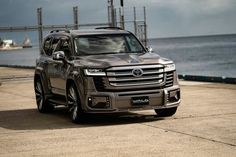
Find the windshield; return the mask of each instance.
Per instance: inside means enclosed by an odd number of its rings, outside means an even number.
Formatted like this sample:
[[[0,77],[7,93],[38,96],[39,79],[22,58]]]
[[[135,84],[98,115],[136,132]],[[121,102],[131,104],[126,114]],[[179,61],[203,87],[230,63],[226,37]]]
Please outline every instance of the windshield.
[[[74,38],[76,55],[91,55],[108,54],[127,53],[142,53],[144,52],[144,48],[134,36],[130,34],[119,34],[117,35],[91,35],[81,36]]]

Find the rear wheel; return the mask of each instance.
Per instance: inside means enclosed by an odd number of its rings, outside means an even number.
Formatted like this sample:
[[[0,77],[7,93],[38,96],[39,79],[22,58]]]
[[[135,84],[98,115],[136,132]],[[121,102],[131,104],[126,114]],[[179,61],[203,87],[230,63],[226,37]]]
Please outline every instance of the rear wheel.
[[[168,117],[172,116],[176,113],[177,109],[177,107],[172,107],[174,108],[160,109],[155,109],[155,111],[158,117]]]
[[[50,105],[46,99],[45,98],[43,87],[41,82],[40,79],[36,79],[35,83],[34,84],[35,93],[37,106],[39,112],[42,113],[49,112],[53,111],[54,107],[55,106]]]
[[[67,90],[67,102],[69,109],[70,115],[72,122],[77,123],[82,122],[84,117],[84,113],[81,107],[81,105],[78,93],[76,88],[74,84],[73,84],[69,85],[69,86]]]

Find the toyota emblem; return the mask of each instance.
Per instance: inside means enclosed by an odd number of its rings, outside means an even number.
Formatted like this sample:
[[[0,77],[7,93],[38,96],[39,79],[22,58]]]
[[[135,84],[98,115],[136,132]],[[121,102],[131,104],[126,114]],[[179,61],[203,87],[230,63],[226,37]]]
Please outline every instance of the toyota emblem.
[[[133,69],[132,72],[133,76],[136,77],[141,77],[143,74],[143,70],[142,69],[136,68],[137,69]]]

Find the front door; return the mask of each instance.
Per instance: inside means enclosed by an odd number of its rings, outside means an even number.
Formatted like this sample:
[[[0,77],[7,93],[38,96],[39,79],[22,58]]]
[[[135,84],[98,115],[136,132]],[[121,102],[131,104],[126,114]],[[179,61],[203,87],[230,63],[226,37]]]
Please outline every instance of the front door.
[[[66,79],[69,72],[68,71],[70,67],[71,66],[62,61],[58,61],[51,59],[48,68],[48,72],[49,78],[53,93],[58,94],[64,95],[66,91]],[[55,52],[58,51],[63,51],[65,54],[67,60],[71,54],[70,42],[69,38],[65,37],[60,37],[59,41],[56,37],[55,40],[54,38],[56,45],[53,51]],[[52,43],[54,43],[53,41]]]

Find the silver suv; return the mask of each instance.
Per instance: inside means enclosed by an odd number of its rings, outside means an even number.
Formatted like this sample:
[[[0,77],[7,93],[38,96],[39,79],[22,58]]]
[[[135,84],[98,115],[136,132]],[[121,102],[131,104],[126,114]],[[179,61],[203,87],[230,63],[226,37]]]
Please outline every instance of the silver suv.
[[[84,119],[86,113],[100,113],[123,112],[139,110],[154,109],[158,116],[165,117],[174,115],[180,102],[180,88],[178,82],[175,65],[171,60],[165,58],[161,58],[158,54],[149,52],[131,32],[116,28],[105,27],[92,30],[55,30],[50,32],[46,37],[43,43],[40,57],[37,61],[35,72],[34,83],[37,105],[39,112],[45,112],[52,111],[56,105],[64,105],[68,107],[72,121],[76,123]]]

